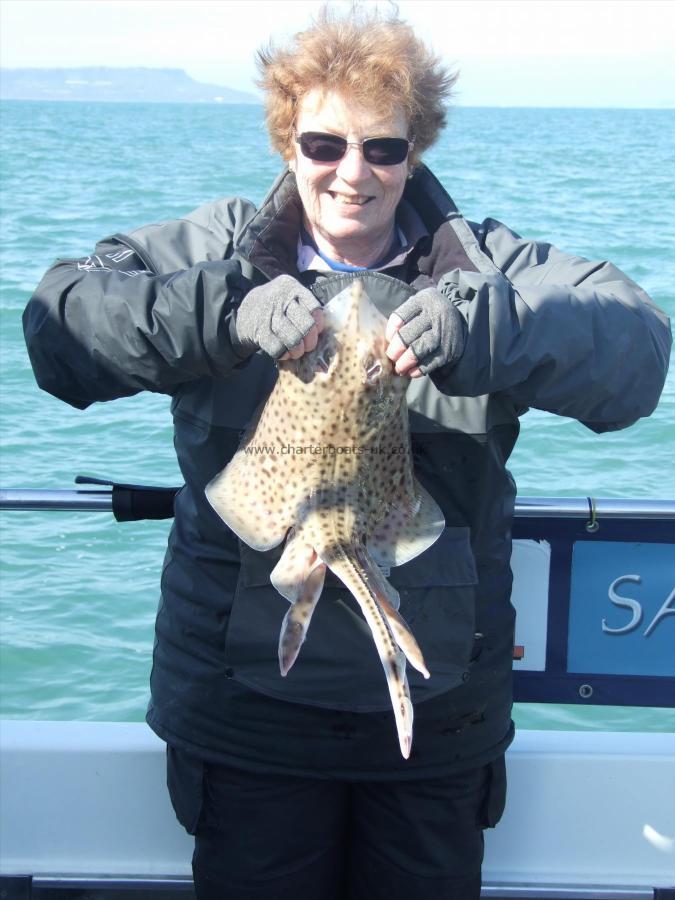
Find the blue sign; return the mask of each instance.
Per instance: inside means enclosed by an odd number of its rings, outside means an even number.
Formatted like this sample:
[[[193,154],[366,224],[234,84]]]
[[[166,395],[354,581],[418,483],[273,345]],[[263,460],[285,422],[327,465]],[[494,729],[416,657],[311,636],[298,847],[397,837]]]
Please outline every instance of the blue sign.
[[[568,671],[584,673],[666,676],[675,676],[675,545],[661,544],[579,541],[573,547],[568,644]]]

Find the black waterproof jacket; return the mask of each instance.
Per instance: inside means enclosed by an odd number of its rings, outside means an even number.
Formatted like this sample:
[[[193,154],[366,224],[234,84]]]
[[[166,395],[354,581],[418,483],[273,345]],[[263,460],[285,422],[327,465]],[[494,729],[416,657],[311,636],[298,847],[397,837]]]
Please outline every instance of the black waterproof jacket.
[[[273,361],[261,353],[245,359],[236,354],[230,336],[237,305],[250,287],[285,272],[299,278],[324,301],[343,288],[351,275],[297,271],[297,245],[302,213],[293,174],[284,172],[258,211],[244,199],[216,201],[183,218],[107,238],[85,259],[60,260],[47,272],[26,309],[23,325],[38,384],[75,407],[149,390],[172,394],[176,449],[186,486],[179,492],[162,578],[148,722],[167,742],[205,757],[260,769],[364,777],[418,777],[467,767],[494,759],[511,740],[511,662],[514,614],[510,602],[510,533],[516,488],[505,466],[519,432],[518,418],[529,406],[576,418],[597,432],[626,427],[655,409],[666,375],[671,339],[668,321],[638,286],[612,265],[567,255],[547,244],[527,242],[493,219],[478,225],[466,221],[431,172],[420,166],[404,193],[428,229],[401,266],[364,276],[368,292],[386,316],[414,291],[434,283],[466,318],[468,338],[459,363],[411,383],[408,398],[416,474],[444,511],[447,527],[434,547],[390,575],[401,596],[401,611],[415,633],[433,677],[409,673],[416,718],[412,757],[401,760],[385,682],[372,640],[353,624],[354,601],[329,577],[300,657],[285,680],[279,676],[276,647],[286,604],[268,582],[282,548],[263,555],[242,546],[205,501],[204,486],[229,461],[254,410],[268,396],[277,373]]]

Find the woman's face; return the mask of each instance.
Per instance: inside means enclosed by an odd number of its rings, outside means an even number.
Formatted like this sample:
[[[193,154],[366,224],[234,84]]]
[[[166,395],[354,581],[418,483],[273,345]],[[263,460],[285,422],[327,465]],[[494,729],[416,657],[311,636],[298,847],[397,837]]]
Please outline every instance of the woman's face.
[[[305,224],[321,251],[333,259],[355,265],[368,265],[376,262],[388,251],[393,238],[396,209],[402,195],[409,169],[408,161],[389,166],[368,164],[360,146],[349,146],[341,160],[329,163],[313,161],[303,156],[298,143],[294,143],[294,156],[289,163],[295,174],[305,214]],[[296,134],[311,131],[343,136],[349,142],[359,143],[371,137],[391,137],[408,138],[408,123],[402,109],[396,109],[392,115],[384,115],[376,109],[357,103],[338,93],[314,90],[306,95],[300,103],[296,127]]]

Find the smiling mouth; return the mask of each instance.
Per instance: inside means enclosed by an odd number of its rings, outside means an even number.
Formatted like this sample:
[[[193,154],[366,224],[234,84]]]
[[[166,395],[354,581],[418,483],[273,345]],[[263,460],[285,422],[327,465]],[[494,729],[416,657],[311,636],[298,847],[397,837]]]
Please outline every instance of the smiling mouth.
[[[355,206],[360,207],[365,205],[373,199],[372,197],[360,195],[345,195],[332,191],[328,191],[329,195],[337,202],[346,206]]]

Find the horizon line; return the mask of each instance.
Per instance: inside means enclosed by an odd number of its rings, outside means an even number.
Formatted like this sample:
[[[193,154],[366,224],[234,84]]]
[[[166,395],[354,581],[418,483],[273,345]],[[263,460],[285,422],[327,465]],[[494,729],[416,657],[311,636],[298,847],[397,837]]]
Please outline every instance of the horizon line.
[[[124,100],[96,98],[17,98],[0,96],[0,103],[50,103],[59,104],[68,103],[79,104],[94,103],[111,105],[140,104],[162,106],[174,105],[193,106],[213,106],[217,107],[232,106],[238,107],[247,106],[263,106],[263,99],[247,102],[242,101],[198,100],[194,101],[184,100]],[[520,103],[501,104],[489,103],[475,103],[465,104],[454,102],[448,105],[449,110],[466,109],[552,109],[586,110],[675,111],[675,105],[643,106],[558,104],[547,105]]]

